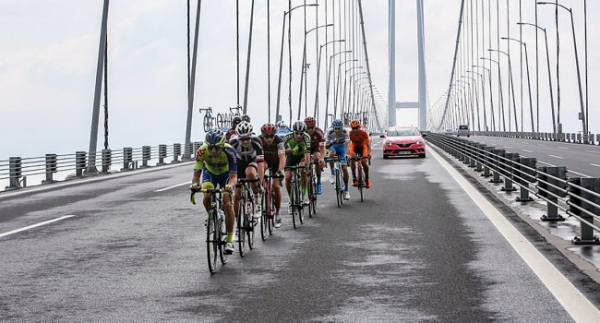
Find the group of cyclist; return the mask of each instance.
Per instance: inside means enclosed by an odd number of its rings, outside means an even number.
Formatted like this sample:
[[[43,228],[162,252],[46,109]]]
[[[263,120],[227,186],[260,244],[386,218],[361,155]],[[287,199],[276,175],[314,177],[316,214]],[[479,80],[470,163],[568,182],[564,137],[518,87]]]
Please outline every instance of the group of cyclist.
[[[325,156],[333,158],[337,155],[341,160],[344,177],[344,199],[349,200],[348,183],[349,178],[346,159],[347,151],[350,156],[354,187],[358,185],[355,170],[355,158],[357,154],[363,157],[361,161],[365,176],[365,187],[370,189],[369,167],[367,162],[371,157],[371,149],[369,133],[361,128],[360,120],[353,120],[350,124],[351,130],[349,134],[344,128],[341,119],[334,120],[329,131],[325,133],[321,128],[317,127],[315,117],[310,117],[294,122],[290,130],[282,121],[276,125],[269,123],[263,124],[260,129],[260,135],[256,135],[249,116],[243,115],[232,118],[232,127],[226,133],[219,129],[210,130],[206,135],[203,145],[196,151],[191,190],[210,189],[218,187],[224,189],[223,200],[227,235],[225,252],[229,254],[234,252],[234,228],[240,194],[241,186],[237,184],[239,179],[246,178],[253,181],[251,185],[256,201],[260,201],[259,195],[263,192],[260,181],[268,171],[274,177],[284,178],[288,198],[291,193],[291,183],[292,171],[286,169],[293,166],[305,166],[307,170],[312,158],[316,165],[315,170],[317,189],[317,194],[322,194],[321,172],[326,167]],[[272,187],[276,212],[275,219],[275,228],[281,227],[280,211],[282,198],[280,180],[272,180]],[[309,205],[307,171],[301,171],[302,202]],[[208,210],[211,204],[211,193],[204,193],[203,205]],[[260,212],[255,212],[254,217],[260,218]],[[329,163],[333,175],[333,162]],[[230,195],[233,191],[233,206]],[[288,214],[292,206],[288,204]],[[287,133],[281,135],[283,128]],[[333,176],[330,183],[334,184]]]

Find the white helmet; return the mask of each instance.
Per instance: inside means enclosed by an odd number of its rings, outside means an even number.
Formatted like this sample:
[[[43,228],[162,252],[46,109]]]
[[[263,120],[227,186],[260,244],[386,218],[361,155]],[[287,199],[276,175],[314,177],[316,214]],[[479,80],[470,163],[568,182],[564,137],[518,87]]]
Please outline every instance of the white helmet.
[[[253,132],[253,126],[249,123],[245,121],[241,121],[236,127],[235,131],[238,137],[241,138],[248,138],[252,136]]]

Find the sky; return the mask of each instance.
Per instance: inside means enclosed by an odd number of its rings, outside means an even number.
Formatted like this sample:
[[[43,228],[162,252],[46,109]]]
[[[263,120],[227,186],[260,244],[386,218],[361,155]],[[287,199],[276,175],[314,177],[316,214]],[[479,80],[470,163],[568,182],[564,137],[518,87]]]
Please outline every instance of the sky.
[[[68,154],[89,149],[94,91],[103,0],[0,0],[0,72],[0,161],[12,156],[39,157],[47,153]],[[114,150],[130,147],[152,146],[185,142],[187,107],[186,0],[112,0],[110,4],[108,41],[109,87],[109,145]],[[237,105],[236,28],[235,0],[204,0],[202,4],[192,134],[192,141],[201,141],[204,135],[199,108],[212,107],[218,113]],[[433,104],[448,90],[461,0],[425,1],[425,36],[428,101]],[[396,101],[418,101],[417,69],[416,0],[396,0]],[[266,0],[256,0],[249,84],[248,112],[257,128],[267,120],[268,101]],[[386,101],[388,90],[388,0],[363,0],[366,41],[373,84]],[[271,1],[271,108],[274,116],[283,11],[288,10],[288,1]],[[241,101],[243,96],[251,1],[240,1],[240,45]],[[292,13],[292,70],[296,80],[301,63],[303,8]],[[577,98],[570,90],[564,90],[565,131],[578,131],[577,119],[565,117],[578,109]],[[316,81],[316,50],[313,37],[309,44],[308,92],[313,94]],[[568,40],[563,40],[565,82],[573,90],[573,59]],[[598,30],[599,1],[588,1],[589,30]],[[288,71],[285,65],[281,98],[282,116],[288,121]],[[599,45],[590,38],[590,84],[598,84],[597,65],[592,65]],[[562,0],[578,12],[578,29],[582,26],[581,0]],[[416,113],[409,111],[397,117],[400,123],[416,124]],[[101,113],[97,149],[102,149],[104,139],[103,118]],[[307,8],[307,20],[314,26],[316,10]],[[292,83],[293,105],[297,105],[299,85]],[[600,116],[590,110],[590,124],[597,122]],[[553,28],[552,14],[547,14],[549,30]],[[590,107],[598,101],[590,92]],[[324,10],[319,10],[320,24],[324,22]],[[561,28],[568,28],[568,21],[561,20]],[[324,32],[320,32],[320,43],[325,43]],[[299,0],[292,0],[293,6],[305,3]],[[191,5],[194,10],[197,2],[191,0]],[[532,31],[523,34],[531,38]]]

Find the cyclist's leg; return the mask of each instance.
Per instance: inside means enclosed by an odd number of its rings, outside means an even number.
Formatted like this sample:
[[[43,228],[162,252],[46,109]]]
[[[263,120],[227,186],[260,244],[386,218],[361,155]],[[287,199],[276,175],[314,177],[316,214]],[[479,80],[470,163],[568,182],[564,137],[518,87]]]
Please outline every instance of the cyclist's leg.
[[[362,158],[361,162],[363,166],[363,171],[365,176],[365,180],[369,180],[369,174],[368,155],[368,149],[367,145],[363,145],[361,148],[361,154]]]
[[[201,188],[204,189],[210,189],[215,187],[214,175],[204,168],[202,172],[201,183]],[[204,193],[203,201],[203,205],[208,213],[208,211],[211,205],[211,198],[212,194],[208,193]]]
[[[231,202],[231,196],[229,193],[225,193],[222,195],[223,201],[223,207],[225,215],[225,219],[227,235],[227,244],[231,244],[231,248],[233,248],[233,243],[235,220],[235,215],[232,203]],[[229,180],[229,173],[224,173],[226,174],[216,175],[213,176],[213,183],[214,187],[224,188]],[[229,246],[226,247],[229,249]]]
[[[348,184],[349,176],[347,167],[346,154],[345,145],[341,144],[343,145],[339,145],[338,154],[341,160],[342,169],[343,171],[344,189],[347,193],[348,189]]]
[[[291,193],[291,181],[292,171],[290,170],[286,170],[285,173],[285,185],[288,196],[289,197]],[[287,167],[294,166],[293,159],[292,155],[288,155],[286,156],[285,167]]]
[[[258,179],[258,167],[257,163],[253,162],[249,163],[245,170],[246,178],[253,180],[254,179]],[[252,190],[254,193],[254,203],[255,207],[260,204],[260,202],[261,198],[259,194],[261,191],[259,182],[252,182],[251,184]],[[254,212],[253,216],[256,218],[260,217],[260,212],[256,210],[253,210]]]
[[[356,161],[353,159],[350,160],[352,176],[353,180],[353,186],[357,186],[358,182],[357,183],[356,170]],[[355,147],[354,143],[351,143],[350,146],[348,153],[348,155],[352,157],[354,156],[353,154],[355,151]]]
[[[316,180],[317,190],[317,194],[321,194],[322,193],[321,174],[321,168],[322,166],[320,162],[321,160],[321,154],[319,150],[316,150],[312,155],[315,162],[315,170]]]
[[[301,186],[302,196],[303,202],[305,202],[304,200],[307,199],[308,190],[307,182],[307,171],[303,169],[301,171]],[[303,157],[303,159],[297,164],[300,166],[306,166],[306,164]],[[306,201],[307,202],[309,200],[306,200]]]

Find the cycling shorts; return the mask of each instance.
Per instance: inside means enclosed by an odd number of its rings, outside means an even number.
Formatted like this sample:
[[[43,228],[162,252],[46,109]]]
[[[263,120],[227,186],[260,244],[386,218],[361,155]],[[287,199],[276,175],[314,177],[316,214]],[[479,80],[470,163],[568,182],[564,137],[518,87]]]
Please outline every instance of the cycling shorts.
[[[342,166],[343,165],[346,165],[346,147],[345,143],[341,143],[343,144],[333,144],[329,149],[329,151],[334,151],[336,155],[340,157]]]
[[[216,175],[210,172],[205,168],[204,168],[202,172],[202,179],[201,181],[202,185],[209,183],[211,184],[213,188],[225,188],[226,184],[228,183],[229,177],[229,173],[227,172],[222,174]]]
[[[353,143],[351,143],[348,154],[351,155],[354,153],[361,155],[363,157],[367,157],[368,153],[368,146],[365,144],[356,145]]]

